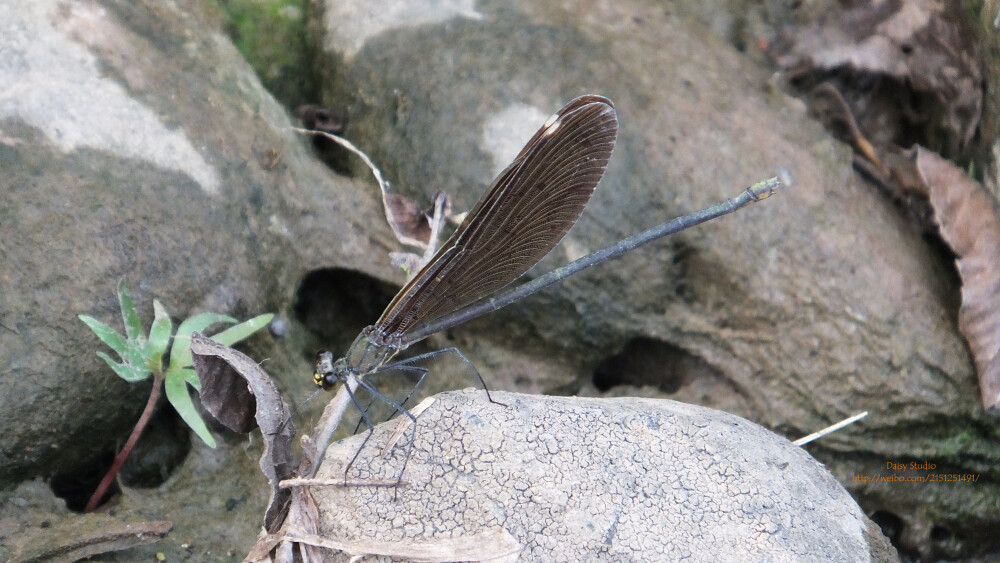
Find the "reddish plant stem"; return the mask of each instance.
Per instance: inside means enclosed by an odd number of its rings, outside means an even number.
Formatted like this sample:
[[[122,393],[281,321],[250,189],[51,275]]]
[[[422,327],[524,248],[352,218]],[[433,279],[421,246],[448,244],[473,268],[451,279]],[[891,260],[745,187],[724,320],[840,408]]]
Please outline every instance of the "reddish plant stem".
[[[162,391],[164,379],[162,375],[154,373],[153,387],[146,405],[129,438],[116,457],[112,465],[89,500],[84,510],[85,514],[91,512],[98,506],[140,437],[151,418]]]

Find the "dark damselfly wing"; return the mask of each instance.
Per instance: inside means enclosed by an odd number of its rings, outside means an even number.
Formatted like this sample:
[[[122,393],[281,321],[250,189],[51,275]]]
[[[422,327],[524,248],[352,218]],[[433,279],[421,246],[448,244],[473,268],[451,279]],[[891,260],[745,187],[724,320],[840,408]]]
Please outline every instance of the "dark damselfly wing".
[[[599,96],[589,95],[574,99],[548,120],[526,145],[511,165],[501,173],[449,240],[396,296],[374,326],[381,335],[400,335],[487,296],[514,281],[555,247],[580,216],[605,170],[613,150],[618,127],[617,115],[610,100]]]

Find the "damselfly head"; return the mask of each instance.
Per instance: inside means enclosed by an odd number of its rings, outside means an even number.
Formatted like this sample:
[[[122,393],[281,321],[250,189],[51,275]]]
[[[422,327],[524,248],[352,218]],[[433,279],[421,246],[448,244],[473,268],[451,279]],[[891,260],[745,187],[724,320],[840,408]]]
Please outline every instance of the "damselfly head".
[[[339,381],[338,371],[335,367],[334,357],[332,353],[326,350],[318,352],[315,364],[314,381],[316,385],[328,391],[332,389]]]

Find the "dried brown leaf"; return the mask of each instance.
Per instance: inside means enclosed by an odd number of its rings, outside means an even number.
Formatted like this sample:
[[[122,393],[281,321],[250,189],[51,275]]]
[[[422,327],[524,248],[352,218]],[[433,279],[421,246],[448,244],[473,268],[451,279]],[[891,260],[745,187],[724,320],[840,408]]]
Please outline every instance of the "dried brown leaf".
[[[281,532],[261,535],[243,562],[266,562],[282,560],[282,550],[297,545],[302,561],[322,561],[324,550],[331,550],[359,557],[369,555],[386,556],[417,562],[486,561],[500,562],[515,561],[523,547],[510,533],[502,529],[492,530],[458,537],[420,541],[407,540],[397,541],[386,541],[371,539],[361,539],[349,541],[334,540],[318,535],[319,511],[307,487],[294,485],[292,506]]]
[[[959,314],[959,328],[969,344],[979,377],[983,406],[993,414],[1000,414],[1000,310],[1000,211],[991,196],[979,185],[953,164],[927,149],[916,147],[915,162],[926,188],[942,238],[957,256],[957,267],[963,283],[961,308]]]
[[[192,338],[192,348],[195,368],[201,383],[200,397],[203,405],[214,418],[232,431],[243,434],[249,433],[259,426],[255,416],[257,408],[257,400],[254,392],[240,372],[240,368],[235,368],[216,354],[223,345],[212,342],[211,346],[202,342],[203,336],[197,333]],[[199,344],[196,349],[194,344],[196,340]]]
[[[404,196],[383,191],[383,200],[386,219],[399,241],[408,245],[431,250],[430,255],[436,249],[437,241],[444,223],[450,214],[451,210],[450,198],[442,192],[436,192],[431,208],[423,209],[413,200]]]
[[[426,247],[431,232],[430,223],[426,214],[415,200],[395,193],[383,192],[383,200],[386,219],[400,242],[411,246]]]
[[[792,70],[797,78],[813,75],[825,77],[841,71],[845,81],[851,84],[845,93],[867,134],[882,133],[882,139],[900,143],[901,139],[885,138],[908,135],[912,129],[927,130],[925,142],[932,140],[951,151],[965,148],[973,137],[981,116],[983,103],[983,76],[982,49],[960,3],[955,0],[909,0],[892,2],[832,2],[830,10],[802,27],[786,29],[772,51],[780,67]],[[913,140],[907,139],[900,144],[909,145]]]
[[[272,553],[278,545],[282,543],[283,538],[281,533],[262,533],[257,540],[243,561],[245,563],[269,563],[275,560]]]
[[[233,423],[232,429],[260,427],[264,446],[260,466],[271,487],[271,494],[264,520],[265,529],[269,532],[277,530],[284,520],[291,494],[287,489],[281,489],[278,485],[281,480],[294,476],[298,468],[298,460],[291,446],[295,431],[290,412],[269,375],[251,358],[227,346],[218,343],[195,332],[190,339],[195,368],[202,386],[200,394],[203,405],[215,418],[228,425],[227,420]],[[247,420],[253,417],[253,425]]]
[[[159,541],[171,530],[173,524],[168,521],[158,521],[136,522],[124,524],[101,515],[87,515],[78,520],[67,520],[53,527],[35,529],[15,536],[8,547],[12,550],[10,563],[42,562],[71,562],[97,555],[109,553]],[[102,520],[99,531],[93,531],[95,518]]]
[[[320,517],[318,508],[309,490],[305,488],[295,488],[291,490],[293,496],[287,529],[297,529],[309,534],[318,534]],[[320,547],[307,544],[298,544],[299,551],[304,561],[323,561],[323,551]]]
[[[313,135],[314,137],[331,141],[359,157],[370,170],[379,186],[382,195],[384,211],[388,223],[399,241],[406,245],[429,249],[428,258],[436,248],[436,239],[444,222],[450,218],[450,199],[442,192],[435,193],[434,202],[431,209],[425,211],[412,199],[390,192],[388,183],[384,180],[380,171],[366,154],[346,139],[318,129],[301,129],[293,128],[294,131]]]

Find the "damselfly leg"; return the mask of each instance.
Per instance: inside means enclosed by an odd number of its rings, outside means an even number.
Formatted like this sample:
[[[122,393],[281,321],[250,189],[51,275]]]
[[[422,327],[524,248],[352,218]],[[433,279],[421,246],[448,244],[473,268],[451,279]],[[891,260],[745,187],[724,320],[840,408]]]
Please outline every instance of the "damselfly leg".
[[[472,361],[467,358],[461,350],[455,347],[449,347],[421,354],[396,362],[393,366],[405,366],[420,362],[424,362],[445,354],[455,354],[476,377],[486,394],[488,399],[491,403],[503,406],[508,406],[505,404],[494,400],[484,379]]]
[[[397,477],[397,485],[408,462],[416,435],[417,419],[407,407],[421,392],[431,369],[416,364],[425,364],[447,356],[457,357],[464,366],[465,370],[473,373],[485,392],[489,401],[502,406],[507,406],[492,398],[484,379],[469,359],[458,348],[450,347],[421,354],[381,367],[374,372],[364,377],[357,377],[358,387],[370,396],[366,406],[362,406],[362,401],[356,392],[347,387],[348,393],[360,416],[354,431],[358,432],[363,424],[367,426],[368,433],[345,468],[345,481],[361,453],[373,435],[376,420],[388,420],[401,413],[410,419],[411,425],[406,444],[403,465]],[[393,372],[412,374],[416,380],[405,397],[397,401],[392,399],[389,394],[383,391],[376,382],[383,380],[392,382],[402,379],[391,377]],[[383,403],[391,408],[392,413],[385,417],[373,416],[372,407],[378,402]]]
[[[381,380],[390,378],[381,376],[390,371],[397,371],[405,374],[410,373],[417,375],[416,382],[410,388],[405,397],[397,401],[402,406],[407,408],[413,398],[419,395],[429,372],[427,368],[398,364],[394,364],[372,375],[366,382],[377,392],[383,395],[387,393],[375,382],[376,378]],[[386,422],[392,419],[402,411],[393,408],[388,416],[371,415],[373,407],[381,398],[375,394],[371,394],[365,409],[372,421]],[[353,433],[357,434],[365,421],[363,417],[359,417]],[[414,379],[412,375],[408,379]]]

